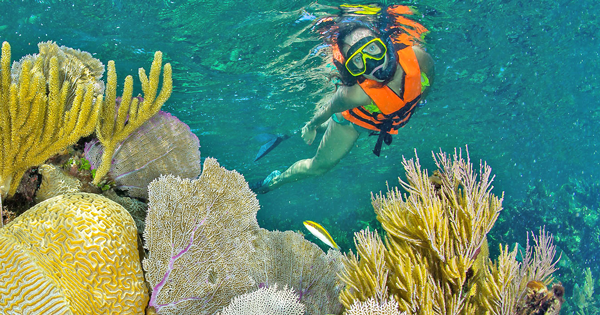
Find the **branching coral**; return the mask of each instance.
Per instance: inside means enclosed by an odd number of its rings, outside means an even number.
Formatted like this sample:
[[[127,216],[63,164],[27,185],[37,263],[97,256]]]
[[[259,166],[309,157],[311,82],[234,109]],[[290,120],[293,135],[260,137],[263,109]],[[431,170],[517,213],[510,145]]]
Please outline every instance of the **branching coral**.
[[[581,177],[574,176],[568,179],[569,182],[556,189],[550,189],[541,181],[530,187],[520,199],[514,200],[501,214],[495,227],[490,234],[492,238],[505,240],[510,243],[517,242],[520,229],[529,229],[533,226],[545,226],[547,231],[552,231],[555,245],[563,258],[560,262],[560,279],[564,285],[568,296],[574,296],[576,283],[580,285],[586,282],[584,270],[588,268],[595,275],[600,273],[600,264],[589,258],[596,256],[600,245],[600,182]],[[563,306],[563,313],[577,313],[580,306],[577,298],[568,298]],[[596,282],[596,291],[598,291],[599,282]],[[527,219],[514,220],[515,217]]]
[[[2,269],[0,276],[0,313],[5,314],[142,314],[148,301],[148,295],[143,276],[137,248],[137,233],[131,216],[119,205],[99,195],[78,193],[63,195],[49,199],[31,208],[0,231],[0,265]]]
[[[367,229],[355,234],[355,244],[358,256],[351,252],[347,256],[343,261],[344,265],[344,272],[340,274],[340,279],[351,287],[340,294],[341,301],[347,306],[351,305],[353,301],[366,301],[372,297],[376,298],[377,302],[382,302],[387,300],[388,294],[388,289],[387,285],[389,270],[385,261],[385,253],[386,249],[378,234]],[[354,281],[353,279],[359,279],[359,282]]]
[[[44,54],[23,60],[18,67],[18,74],[11,84],[10,45],[5,41],[2,46],[2,55],[0,64],[0,194],[2,198],[14,194],[25,171],[31,167],[39,165],[53,155],[73,144],[80,138],[93,132],[98,115],[100,101],[96,99],[93,84],[71,82],[68,75],[61,81],[61,64],[58,57]]]
[[[143,262],[148,282],[153,289],[149,305],[160,314],[213,314],[229,303],[233,297],[247,292],[254,283],[250,275],[250,259],[254,250],[252,242],[258,229],[256,214],[259,208],[258,202],[245,181],[242,175],[234,171],[228,171],[218,165],[216,160],[209,158],[205,160],[202,174],[198,180],[181,179],[170,175],[163,176],[149,184],[149,207],[144,234],[145,246],[150,252]]]
[[[114,62],[109,60],[107,78],[106,97],[101,108],[100,118],[96,130],[96,135],[104,148],[101,162],[97,170],[93,183],[97,185],[101,182],[104,176],[109,172],[113,156],[118,144],[124,140],[145,122],[157,113],[170,96],[172,89],[172,72],[170,63],[165,63],[161,90],[157,97],[160,73],[162,66],[162,53],[156,51],[148,78],[143,68],[139,68],[139,76],[144,94],[142,100],[138,97],[132,98],[133,88],[133,76],[126,76],[123,93],[120,103],[117,107],[117,77]]]
[[[401,185],[408,193],[403,195],[398,189],[390,190],[386,196],[378,195],[373,197],[373,203],[378,219],[387,233],[384,242],[375,234],[368,231],[357,233],[355,237],[358,255],[347,254],[340,277],[346,286],[339,298],[348,310],[356,302],[374,301],[383,305],[390,295],[398,303],[400,311],[405,311],[409,314],[514,314],[518,305],[528,304],[521,298],[527,294],[527,283],[534,281],[547,284],[552,281],[551,275],[554,270],[554,249],[550,236],[543,231],[538,238],[534,238],[535,246],[527,247],[522,264],[516,261],[516,251],[510,252],[504,248],[498,264],[492,265],[488,258],[486,237],[502,208],[502,199],[491,194],[491,168],[481,163],[479,173],[474,172],[468,157],[464,160],[461,153],[455,153],[453,157],[440,153],[433,156],[439,170],[431,177],[420,167],[419,160],[404,160],[403,164],[407,174],[407,182],[401,181]]]
[[[508,246],[500,247],[500,256],[495,264],[490,264],[485,269],[485,274],[479,286],[481,292],[476,299],[479,306],[493,314],[523,314],[524,310],[519,313],[518,308],[527,309],[519,303],[525,300],[528,293],[528,286],[533,282],[538,282],[545,287],[553,281],[552,275],[555,270],[556,261],[554,261],[555,251],[551,235],[541,228],[539,236],[533,236],[534,246],[530,246],[529,238],[524,252],[520,252],[523,261],[518,262],[516,258],[519,253],[517,246],[510,252]]]

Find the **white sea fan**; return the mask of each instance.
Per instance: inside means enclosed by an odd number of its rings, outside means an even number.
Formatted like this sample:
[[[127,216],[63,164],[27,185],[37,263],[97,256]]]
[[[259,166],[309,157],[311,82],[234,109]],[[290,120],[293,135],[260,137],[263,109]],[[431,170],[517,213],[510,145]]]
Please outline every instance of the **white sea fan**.
[[[270,287],[264,287],[252,292],[241,295],[236,297],[231,301],[230,305],[226,307],[220,315],[254,315],[258,314],[265,315],[302,315],[305,311],[305,307],[302,303],[298,302],[299,297],[292,288],[288,289],[286,285],[283,290],[277,290],[277,284]]]
[[[250,262],[254,252],[253,242],[259,227],[255,216],[259,208],[258,201],[241,174],[222,168],[214,158],[208,158],[204,161],[202,175],[197,180],[183,179],[170,175],[161,176],[149,185],[149,206],[144,233],[145,247],[149,252],[143,261],[146,278],[152,289],[149,306],[154,307],[157,313],[163,315],[190,314],[214,314],[230,303],[231,299],[252,289],[255,284],[250,274],[251,268]]]
[[[346,315],[399,315],[406,314],[399,311],[399,306],[397,302],[392,298],[387,301],[388,302],[379,303],[374,297],[364,302],[361,302],[357,300],[346,313]]]

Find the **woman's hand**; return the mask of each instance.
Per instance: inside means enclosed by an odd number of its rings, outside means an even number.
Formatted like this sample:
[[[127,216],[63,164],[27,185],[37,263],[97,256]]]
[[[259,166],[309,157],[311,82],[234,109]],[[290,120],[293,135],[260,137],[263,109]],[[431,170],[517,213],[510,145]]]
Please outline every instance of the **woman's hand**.
[[[308,122],[302,129],[302,138],[305,142],[306,144],[311,145],[313,142],[316,136],[316,128],[312,128],[308,125],[310,124]]]

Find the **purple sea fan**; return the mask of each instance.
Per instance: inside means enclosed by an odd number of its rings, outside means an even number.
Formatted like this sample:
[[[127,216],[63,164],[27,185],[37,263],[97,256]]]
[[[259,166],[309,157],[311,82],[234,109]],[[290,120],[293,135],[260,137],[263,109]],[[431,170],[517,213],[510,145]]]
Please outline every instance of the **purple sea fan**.
[[[191,131],[189,127],[174,116],[166,112],[160,111],[118,145],[113,156],[110,170],[108,175],[115,183],[117,189],[127,191],[129,196],[148,200],[147,188],[149,183],[161,175],[172,174],[179,177],[193,179],[199,177],[201,170],[199,144],[199,139]],[[100,164],[103,148],[99,141],[95,140],[85,145],[85,158],[90,162],[92,169],[96,169]]]

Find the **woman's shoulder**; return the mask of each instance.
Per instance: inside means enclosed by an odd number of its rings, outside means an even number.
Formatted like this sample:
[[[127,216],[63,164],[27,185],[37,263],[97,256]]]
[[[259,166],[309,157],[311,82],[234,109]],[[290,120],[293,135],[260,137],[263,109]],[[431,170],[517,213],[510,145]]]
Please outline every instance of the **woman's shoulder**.
[[[433,59],[430,54],[426,52],[423,48],[417,45],[412,46],[412,48],[415,53],[417,59],[422,72],[424,72],[428,77],[432,78],[434,74],[434,63]]]
[[[367,94],[362,89],[359,84],[348,86],[340,86],[337,92],[340,98],[342,98],[344,103],[345,103],[352,108],[361,106],[365,106],[371,103],[371,100]]]

